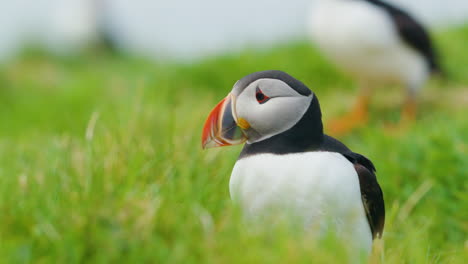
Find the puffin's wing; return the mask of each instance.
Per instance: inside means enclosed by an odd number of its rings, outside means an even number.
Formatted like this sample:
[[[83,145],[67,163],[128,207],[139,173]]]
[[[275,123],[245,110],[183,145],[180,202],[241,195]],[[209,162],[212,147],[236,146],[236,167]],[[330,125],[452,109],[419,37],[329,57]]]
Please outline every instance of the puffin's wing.
[[[353,152],[341,142],[332,137],[325,135],[323,143],[319,150],[336,152],[340,153],[353,164],[358,175],[359,179],[362,200],[373,238],[381,237],[383,232],[385,219],[385,211],[383,194],[376,177],[375,172],[376,171],[375,167],[371,161],[363,155]]]
[[[438,62],[436,54],[429,34],[423,26],[406,12],[396,7],[381,1],[368,1],[377,5],[386,10],[391,17],[401,38],[411,47],[416,50],[424,56],[428,62],[432,72],[441,72],[441,68]]]
[[[380,238],[383,232],[385,219],[385,211],[383,195],[382,191],[377,181],[374,171],[359,163],[354,163],[354,166],[359,177],[362,201],[364,206],[371,231],[374,239],[377,237]]]

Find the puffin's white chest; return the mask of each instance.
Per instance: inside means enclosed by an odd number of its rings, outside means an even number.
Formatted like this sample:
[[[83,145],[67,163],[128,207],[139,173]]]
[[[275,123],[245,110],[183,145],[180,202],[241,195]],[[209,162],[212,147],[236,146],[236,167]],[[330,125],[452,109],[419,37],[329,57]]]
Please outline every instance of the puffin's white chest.
[[[426,79],[429,71],[428,65],[422,55],[408,46],[400,37],[390,15],[380,8],[370,3],[361,1],[321,0],[312,10],[310,18],[310,31],[314,41],[319,47],[337,66],[359,78],[369,81],[378,81],[395,82],[410,86],[415,89]]]
[[[357,241],[361,248],[369,250],[372,242],[372,236],[367,221],[362,203],[358,176],[352,164],[340,154],[328,152],[308,152],[304,153],[282,155],[262,154],[244,158],[240,160],[235,164],[230,181],[230,190],[232,199],[241,205],[248,215],[255,216],[271,213],[290,214],[295,217],[299,217],[303,222],[306,228],[318,228],[325,231],[330,226],[340,234]]]

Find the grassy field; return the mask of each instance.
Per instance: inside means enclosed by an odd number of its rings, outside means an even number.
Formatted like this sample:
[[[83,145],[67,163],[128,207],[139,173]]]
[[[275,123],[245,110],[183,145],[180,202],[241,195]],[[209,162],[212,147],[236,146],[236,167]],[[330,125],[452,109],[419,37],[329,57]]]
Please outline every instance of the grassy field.
[[[337,72],[306,42],[300,41],[262,51],[253,49],[188,64],[170,62],[152,63],[147,60],[95,51],[71,58],[59,58],[31,52],[0,66],[0,220],[0,263],[117,263],[342,263],[345,256],[332,238],[316,242],[309,235],[283,227],[250,227],[230,200],[228,189],[229,175],[241,147],[202,151],[200,139],[202,125],[210,109],[229,91],[236,80],[253,71],[272,69],[283,70],[304,81],[320,98],[325,121],[335,117],[352,105],[357,86]],[[468,26],[436,34],[449,77],[447,81],[433,81],[423,90],[420,116],[416,123],[399,132],[389,132],[387,124],[398,122],[402,94],[397,89],[377,95],[373,103],[370,125],[342,138],[348,146],[372,159],[377,167],[379,180],[385,195],[387,215],[383,246],[377,258],[384,263],[468,263]]]

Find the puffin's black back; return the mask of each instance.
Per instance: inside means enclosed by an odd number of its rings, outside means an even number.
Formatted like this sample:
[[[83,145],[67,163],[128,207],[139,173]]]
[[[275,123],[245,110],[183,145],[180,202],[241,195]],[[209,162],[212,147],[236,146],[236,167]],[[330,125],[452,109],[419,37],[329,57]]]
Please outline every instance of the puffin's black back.
[[[422,54],[428,62],[431,72],[438,73],[443,73],[442,69],[440,66],[437,55],[434,48],[429,34],[424,27],[409,14],[403,10],[380,0],[363,0],[379,7],[386,11],[390,16],[394,23],[400,36],[408,45]]]

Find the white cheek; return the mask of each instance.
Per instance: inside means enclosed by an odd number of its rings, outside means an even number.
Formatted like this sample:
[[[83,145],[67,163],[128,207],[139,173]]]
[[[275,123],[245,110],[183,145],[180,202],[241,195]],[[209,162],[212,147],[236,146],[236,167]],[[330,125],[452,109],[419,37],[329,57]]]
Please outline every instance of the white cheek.
[[[281,132],[290,128],[300,120],[307,109],[309,100],[305,97],[281,97],[277,98],[274,98],[262,105],[258,104],[250,114],[251,124],[258,131],[280,132]]]
[[[255,94],[251,91],[250,90],[246,90],[237,98],[236,103],[235,111],[236,111],[237,118],[242,118],[246,119],[250,124],[251,120],[247,120],[250,114],[249,113],[253,111],[256,111],[257,105],[259,105],[255,98]]]
[[[294,126],[302,117],[307,110],[313,97],[311,96],[307,97],[303,96],[291,97],[279,97],[273,98],[263,104],[259,104],[255,99],[254,95],[250,94],[250,99],[248,93],[244,93],[237,101],[236,106],[237,115],[248,121],[253,129],[261,135],[261,137],[254,140],[257,141],[262,140],[283,132]]]

